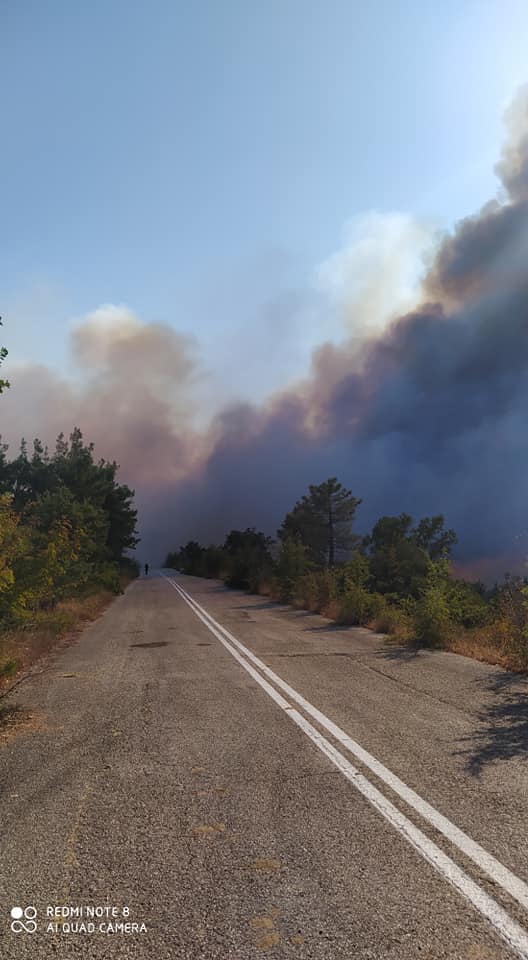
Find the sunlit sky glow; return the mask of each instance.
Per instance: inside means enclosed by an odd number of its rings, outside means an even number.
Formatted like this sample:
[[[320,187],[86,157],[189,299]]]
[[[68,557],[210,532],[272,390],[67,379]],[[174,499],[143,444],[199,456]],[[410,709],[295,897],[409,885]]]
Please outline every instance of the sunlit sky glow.
[[[213,391],[257,398],[307,368],[312,347],[325,338],[339,338],[342,325],[361,324],[362,304],[382,284],[378,316],[411,300],[420,265],[433,235],[477,208],[498,190],[493,168],[502,138],[501,117],[516,87],[527,79],[528,7],[523,0],[375,0],[369,4],[339,0],[229,0],[200,2],[97,0],[85,5],[59,0],[5,0],[0,5],[0,65],[3,93],[0,180],[2,187],[1,263],[3,332],[12,364],[38,360],[72,373],[67,336],[77,320],[106,304],[124,304],[145,322],[164,322],[194,336]],[[263,359],[259,347],[262,329],[277,324],[277,352]]]

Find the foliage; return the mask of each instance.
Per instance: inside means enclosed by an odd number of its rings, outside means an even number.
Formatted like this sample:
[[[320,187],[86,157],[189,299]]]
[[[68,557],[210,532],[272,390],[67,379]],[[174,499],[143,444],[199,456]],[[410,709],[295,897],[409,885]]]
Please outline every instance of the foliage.
[[[7,356],[9,351],[4,347],[0,347],[0,367]],[[0,378],[0,395],[4,390],[10,386],[9,382],[5,379]],[[2,321],[0,317],[0,326],[2,325]]]
[[[357,549],[347,562],[336,570],[337,592],[335,599],[339,601],[336,617],[339,623],[357,625],[366,625],[382,613],[386,606],[385,599],[378,593],[368,590],[369,567],[368,558]]]
[[[352,533],[352,522],[361,500],[357,499],[333,477],[321,484],[309,486],[309,493],[298,501],[291,512],[287,514],[278,533],[279,539],[296,539],[306,547],[313,562],[319,565],[334,566],[337,560],[352,549],[358,540]]]
[[[486,598],[482,585],[470,583],[459,579],[449,578],[446,587],[447,599],[451,616],[454,622],[466,628],[480,627],[485,625],[490,620],[492,612]]]
[[[457,537],[455,531],[451,529],[444,530],[444,519],[443,515],[434,515],[436,516],[422,518],[413,530],[411,536],[412,539],[420,549],[424,550],[432,561],[444,559],[450,556],[452,548],[457,542]]]
[[[429,647],[441,647],[452,630],[452,620],[449,602],[449,572],[447,561],[441,560],[436,562],[429,560],[425,582],[414,610],[415,632],[415,638],[421,645]]]
[[[421,518],[416,523],[408,513],[381,517],[361,540],[352,533],[352,524],[359,501],[333,477],[323,484],[309,487],[309,493],[298,501],[284,519],[278,533],[278,546],[254,528],[229,533],[222,547],[203,547],[194,540],[167,558],[166,563],[190,574],[221,578],[229,585],[264,593],[275,599],[329,616],[342,624],[368,626],[401,641],[429,647],[445,647],[485,658],[523,668],[528,667],[528,582],[511,576],[491,591],[479,583],[468,583],[451,575],[449,555],[458,538],[453,530],[446,528],[442,514]]]
[[[165,560],[165,567],[176,569],[186,574],[209,578],[218,578],[222,576],[226,563],[224,551],[219,547],[212,545],[205,548],[195,541],[190,541],[176,552],[169,552]]]
[[[386,612],[387,605],[385,599],[379,594],[371,592],[363,585],[356,583],[349,583],[346,588],[341,598],[337,619],[341,624],[360,625],[367,625]]]
[[[378,520],[369,536],[364,538],[363,545],[369,556],[370,562],[370,587],[375,591],[393,598],[419,598],[423,592],[429,571],[429,563],[449,556],[450,551],[457,539],[453,530],[444,530],[444,518],[440,515],[420,520],[416,526],[412,527],[413,519],[409,514],[403,513],[398,516],[384,516]]]
[[[52,457],[38,439],[34,441],[32,453],[28,455],[26,442],[22,441],[18,457],[8,462],[5,445],[0,446],[0,591],[0,616],[4,622],[33,620],[40,610],[51,609],[61,600],[79,595],[91,587],[121,592],[120,565],[126,550],[137,544],[135,532],[136,514],[132,501],[133,492],[116,481],[117,467],[115,463],[94,460],[93,445],[85,445],[80,431],[75,428],[68,441],[60,434]]]
[[[14,582],[13,566],[16,560],[24,550],[25,542],[19,523],[19,518],[12,507],[11,497],[7,494],[2,494],[0,498],[0,603],[3,594],[12,589]]]
[[[205,548],[196,541],[190,541],[175,552],[168,552],[164,565],[190,575],[213,578],[223,578],[228,585],[234,587],[257,590],[263,579],[273,572],[273,561],[271,555],[272,541],[254,528],[248,528],[244,531],[233,530],[228,534],[222,547],[211,545]]]
[[[516,634],[520,637],[528,639],[528,587],[525,580],[507,575],[503,584],[496,588],[492,601],[494,607],[501,618],[506,618],[514,627]]]
[[[203,575],[201,563],[204,549],[197,541],[189,541],[186,545],[181,547],[179,551],[168,554],[165,561],[165,566],[169,568],[174,568],[186,574],[195,575],[199,576]]]
[[[273,567],[273,563],[271,555],[271,540],[262,533],[253,528],[248,528],[244,531],[233,530],[226,538],[223,548],[226,559],[227,571],[226,582],[228,586],[257,590],[261,580],[270,575]]]
[[[275,572],[278,598],[285,603],[292,600],[295,594],[296,583],[313,568],[313,563],[310,558],[308,547],[294,537],[286,536],[282,540],[275,568]]]

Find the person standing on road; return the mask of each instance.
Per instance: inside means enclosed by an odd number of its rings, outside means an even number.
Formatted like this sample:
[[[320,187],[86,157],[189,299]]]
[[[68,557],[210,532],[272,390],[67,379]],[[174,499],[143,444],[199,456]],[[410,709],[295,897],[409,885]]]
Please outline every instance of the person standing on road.
[[[148,576],[149,570],[149,564],[147,563],[145,563],[145,568],[144,566],[145,572],[145,576]]]

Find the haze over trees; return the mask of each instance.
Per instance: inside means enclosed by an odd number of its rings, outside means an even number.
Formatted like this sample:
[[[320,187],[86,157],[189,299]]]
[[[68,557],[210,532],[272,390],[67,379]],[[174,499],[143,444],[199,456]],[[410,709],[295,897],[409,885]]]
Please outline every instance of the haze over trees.
[[[166,557],[166,565],[195,576],[223,579],[225,583],[330,616],[343,624],[365,625],[407,641],[429,646],[443,646],[506,665],[528,667],[528,587],[522,579],[508,576],[502,584],[487,589],[482,583],[469,583],[452,575],[450,559],[453,546],[458,542],[455,531],[446,527],[442,514],[415,520],[407,513],[379,518],[369,535],[361,536],[352,529],[360,501],[334,477],[311,487],[286,515],[274,541],[254,528],[230,531],[222,546],[204,547],[194,540]]]

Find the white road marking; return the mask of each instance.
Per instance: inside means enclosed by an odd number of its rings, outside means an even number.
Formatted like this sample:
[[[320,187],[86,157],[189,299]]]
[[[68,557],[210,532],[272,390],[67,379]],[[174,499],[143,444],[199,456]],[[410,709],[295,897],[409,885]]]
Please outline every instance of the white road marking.
[[[361,748],[321,713],[273,672],[225,629],[178,584],[166,576],[166,579],[210,631],[285,713],[290,717],[354,786],[411,844],[418,852],[490,922],[506,942],[524,960],[528,960],[528,934],[515,920],[431,840],[420,830],[372,784],[248,662],[252,661],[295,701],[331,732],[335,729],[340,734],[338,738],[349,750],[354,745],[394,781],[405,789],[407,796],[403,797],[415,809],[422,812],[408,796],[415,798],[484,855],[487,862],[498,867],[518,885],[525,888],[525,884],[417,795]],[[473,855],[472,859],[485,869]],[[498,880],[503,889],[509,889]]]
[[[486,850],[421,797],[365,749],[282,679],[229,632],[223,627],[178,584],[177,587],[196,608],[219,629],[228,640],[234,645],[266,676],[309,715],[314,719],[347,750],[369,769],[445,837],[524,907],[528,910],[528,885],[490,854]]]

